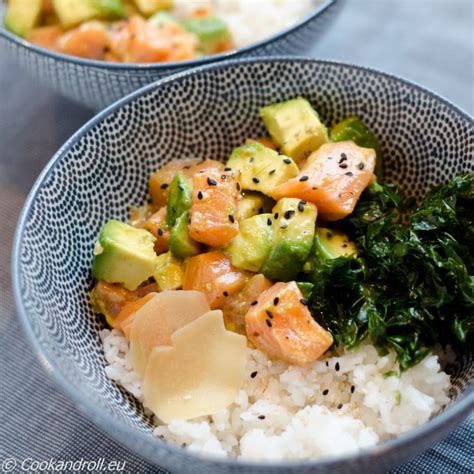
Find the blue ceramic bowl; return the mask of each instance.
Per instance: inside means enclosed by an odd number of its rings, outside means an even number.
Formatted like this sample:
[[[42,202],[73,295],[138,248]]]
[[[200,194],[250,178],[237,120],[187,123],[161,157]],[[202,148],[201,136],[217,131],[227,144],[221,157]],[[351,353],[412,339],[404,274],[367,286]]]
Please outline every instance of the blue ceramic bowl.
[[[317,40],[331,25],[342,3],[335,0],[323,0],[312,13],[297,23],[278,33],[249,46],[200,59],[170,63],[136,64],[125,64],[83,59],[61,54],[33,45],[3,28],[3,17],[5,6],[0,3],[0,41],[9,51],[12,57],[34,77],[49,85],[60,94],[96,110],[100,110],[139,88],[168,76],[194,67],[240,57],[272,56],[286,54],[303,54],[309,51]]]
[[[35,349],[60,386],[97,425],[150,461],[176,472],[212,473],[217,472],[261,473],[316,472],[371,472],[384,471],[424,450],[448,434],[468,413],[474,402],[472,356],[459,354],[457,365],[449,368],[453,376],[452,403],[441,414],[423,426],[380,446],[359,454],[334,459],[277,464],[247,463],[198,457],[176,446],[167,444],[152,436],[152,429],[140,405],[105,376],[105,364],[98,333],[104,323],[90,310],[88,294],[93,284],[90,271],[94,242],[103,223],[111,218],[126,219],[128,204],[139,205],[145,200],[149,174],[172,158],[193,156],[225,160],[231,149],[246,138],[264,132],[258,114],[260,106],[300,95],[309,98],[328,124],[354,114],[360,115],[380,138],[386,160],[387,179],[402,185],[420,198],[433,185],[448,180],[463,171],[474,171],[474,124],[472,119],[447,101],[420,87],[393,76],[356,66],[322,61],[286,58],[233,61],[199,68],[147,86],[108,108],[77,132],[50,161],[31,191],[19,222],[13,256],[13,283],[18,312]]]

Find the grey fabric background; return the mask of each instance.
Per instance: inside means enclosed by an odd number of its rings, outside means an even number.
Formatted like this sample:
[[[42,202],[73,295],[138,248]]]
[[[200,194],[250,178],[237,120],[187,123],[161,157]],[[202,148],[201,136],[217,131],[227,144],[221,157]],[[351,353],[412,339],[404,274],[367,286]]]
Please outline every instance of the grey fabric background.
[[[0,352],[0,460],[11,457],[21,460],[28,458],[41,460],[53,458],[65,460],[98,459],[126,461],[126,472],[160,472],[156,468],[143,461],[103,433],[82,415],[43,372],[17,321],[10,286],[10,252],[16,221],[29,189],[45,164],[64,141],[93,115],[90,111],[63,99],[25,75],[5,58],[5,51],[0,51]],[[449,99],[472,115],[474,110],[474,0],[348,0],[340,17],[331,32],[313,47],[314,57],[337,59],[363,64],[400,75],[424,85]],[[464,473],[474,471],[472,452],[474,421],[472,416],[444,441],[406,465],[399,467],[396,472]]]

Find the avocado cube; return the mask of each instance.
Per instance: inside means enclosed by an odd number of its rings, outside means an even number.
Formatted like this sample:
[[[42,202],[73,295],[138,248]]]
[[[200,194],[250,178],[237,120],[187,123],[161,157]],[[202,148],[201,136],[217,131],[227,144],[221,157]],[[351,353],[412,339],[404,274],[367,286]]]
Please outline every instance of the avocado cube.
[[[167,24],[179,25],[176,19],[169,13],[165,11],[158,11],[158,12],[152,15],[148,20],[148,22],[157,28],[160,28]]]
[[[318,267],[318,262],[322,262],[344,256],[350,256],[357,257],[357,248],[354,242],[350,241],[348,236],[343,232],[327,228],[319,227],[315,231],[314,248],[313,252],[315,260],[315,267]]]
[[[171,232],[169,242],[169,247],[173,255],[177,258],[183,259],[189,257],[196,255],[200,252],[200,247],[199,243],[190,238],[188,231],[188,226],[189,212],[187,211],[177,218],[176,222]]]
[[[215,53],[223,46],[230,41],[231,37],[229,29],[226,23],[220,18],[213,16],[204,16],[187,19],[181,24],[186,30],[194,34],[198,39],[200,48],[204,53],[209,54]]]
[[[267,213],[253,216],[240,222],[239,233],[232,241],[228,249],[232,264],[238,268],[255,272],[259,272],[271,248],[273,232],[272,226],[273,222],[272,214]]]
[[[317,113],[306,99],[300,97],[294,99],[264,107],[260,110],[260,114],[263,121],[274,142],[280,147],[282,152],[295,160],[297,163],[305,159],[315,150],[328,141],[328,134],[326,126],[322,123]]]
[[[172,9],[174,5],[174,0],[133,0],[140,13],[146,16],[154,15],[153,14],[162,10]]]
[[[256,192],[247,192],[238,203],[238,216],[239,220],[247,219],[258,214],[263,213],[270,212],[276,202],[272,199],[260,193]]]
[[[170,227],[174,226],[177,218],[190,209],[192,201],[192,183],[187,177],[180,173],[177,173],[172,180],[169,187],[169,191],[167,207],[167,211],[166,224]]]
[[[296,276],[302,269],[310,253],[313,244],[317,211],[313,204],[294,198],[284,198],[279,200],[273,210],[273,223],[274,235],[271,249],[261,271],[269,279],[275,281],[289,281],[294,280]]]
[[[171,252],[167,252],[158,256],[156,261],[156,265],[154,273],[154,278],[158,286],[161,291],[176,290],[182,287],[184,279],[184,270],[182,261],[174,257]]]
[[[133,291],[142,283],[151,277],[155,269],[156,257],[154,250],[155,237],[148,231],[136,228],[116,220],[110,220],[103,226],[94,250],[94,259],[92,267],[93,276],[97,279],[112,283],[120,283],[127,289]]]
[[[244,145],[233,150],[226,166],[240,171],[242,187],[245,190],[257,191],[264,194],[269,195],[275,187],[295,177],[299,171],[297,166],[292,159],[286,156],[280,155],[275,151],[259,143],[253,143]]]
[[[330,137],[332,142],[348,141],[352,141],[359,146],[374,149],[376,153],[376,158],[375,173],[378,179],[382,179],[383,172],[382,151],[378,140],[376,136],[365,124],[358,116],[351,116],[335,125],[330,132]]]
[[[123,18],[125,15],[125,9],[122,0],[53,0],[53,6],[61,24],[65,27],[71,27],[88,20],[95,19],[106,19]]]
[[[42,0],[10,0],[5,16],[5,26],[8,30],[17,35],[23,37],[27,36],[31,31],[38,24],[42,8]]]

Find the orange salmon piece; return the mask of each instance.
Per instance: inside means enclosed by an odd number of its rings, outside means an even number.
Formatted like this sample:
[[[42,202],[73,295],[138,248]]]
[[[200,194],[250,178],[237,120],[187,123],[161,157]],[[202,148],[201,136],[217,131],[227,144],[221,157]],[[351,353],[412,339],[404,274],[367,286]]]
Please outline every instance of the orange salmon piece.
[[[323,220],[334,221],[344,218],[352,212],[362,192],[372,180],[375,166],[376,151],[372,149],[360,147],[351,141],[333,143],[327,143],[311,154],[299,175],[292,179],[276,187],[272,193],[272,197],[277,200],[286,197],[299,198],[315,204],[318,209],[318,214]]]
[[[183,290],[194,290],[202,292],[205,295],[211,309],[218,309],[225,303],[227,298],[238,292],[244,285],[248,278],[247,274],[233,267],[229,258],[220,252],[214,251],[191,257],[185,260],[185,272],[183,284]]]
[[[156,238],[155,247],[155,251],[158,255],[167,252],[169,248],[169,244],[170,232],[166,225],[166,217],[167,209],[166,207],[162,207],[149,218],[144,224],[144,228],[153,234]]]
[[[53,50],[57,49],[57,44],[59,39],[62,35],[64,31],[60,26],[56,25],[52,26],[46,26],[33,29],[29,34],[26,39],[30,42],[44,48]]]
[[[62,36],[58,43],[58,50],[62,53],[85,58],[99,60],[103,60],[106,54],[109,50],[111,41],[110,36],[106,28],[101,23],[94,21],[84,23],[80,26],[69,31]]]
[[[248,339],[259,349],[275,359],[280,359],[297,366],[305,366],[317,360],[333,343],[333,336],[318,324],[312,317],[296,283],[293,281],[288,283],[278,282],[260,296],[256,305],[251,306],[245,317],[246,331]]]
[[[223,173],[215,169],[210,169],[196,174],[193,179],[193,193],[190,213],[191,219],[189,226],[189,235],[194,240],[213,247],[226,247],[239,232],[237,209],[241,189],[240,176],[230,172]]]
[[[133,321],[138,310],[142,308],[142,307],[156,294],[152,292],[147,294],[143,297],[135,301],[129,303],[124,306],[114,321],[114,327],[120,329],[129,340],[130,338],[130,334]]]

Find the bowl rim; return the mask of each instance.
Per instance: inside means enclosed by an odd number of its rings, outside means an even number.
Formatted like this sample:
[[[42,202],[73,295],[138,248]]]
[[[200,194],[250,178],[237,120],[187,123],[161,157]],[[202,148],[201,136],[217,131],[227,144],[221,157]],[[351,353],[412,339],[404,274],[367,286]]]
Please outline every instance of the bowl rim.
[[[393,74],[347,62],[288,56],[266,57],[232,60],[204,66],[172,75],[140,88],[109,106],[86,123],[67,140],[52,157],[38,177],[26,199],[17,224],[14,238],[11,265],[13,295],[18,316],[37,357],[45,371],[52,377],[59,387],[73,402],[76,408],[98,427],[124,446],[128,446],[137,456],[155,465],[167,467],[166,457],[158,457],[154,448],[158,442],[164,451],[179,457],[216,468],[232,466],[250,470],[267,469],[284,472],[290,469],[329,469],[365,458],[370,459],[378,458],[389,452],[403,448],[452,423],[460,423],[474,407],[474,384],[471,382],[460,399],[441,413],[420,426],[382,444],[350,454],[318,459],[306,459],[277,462],[262,462],[198,455],[185,450],[174,444],[155,439],[143,431],[132,428],[118,418],[110,417],[69,385],[53,358],[48,356],[34,333],[22,296],[20,276],[21,253],[24,231],[37,195],[46,179],[69,151],[88,131],[127,104],[170,82],[179,83],[190,76],[199,75],[211,71],[261,63],[313,63],[369,73],[374,76],[381,76],[418,90],[439,101],[469,122],[474,130],[474,118],[466,112],[438,94],[414,82]],[[129,435],[133,431],[132,441]]]
[[[125,71],[144,72],[196,67],[220,61],[225,61],[244,54],[250,54],[258,49],[292,34],[295,31],[305,26],[314,20],[319,16],[335,7],[340,0],[323,0],[320,4],[315,7],[313,11],[301,19],[276,33],[241,48],[236,48],[217,54],[206,56],[201,58],[182,61],[151,63],[125,63],[111,62],[82,58],[53,51],[36,45],[7,30],[2,23],[0,26],[0,36],[20,47],[34,53],[54,59],[54,60],[72,63],[76,65],[116,71]]]

